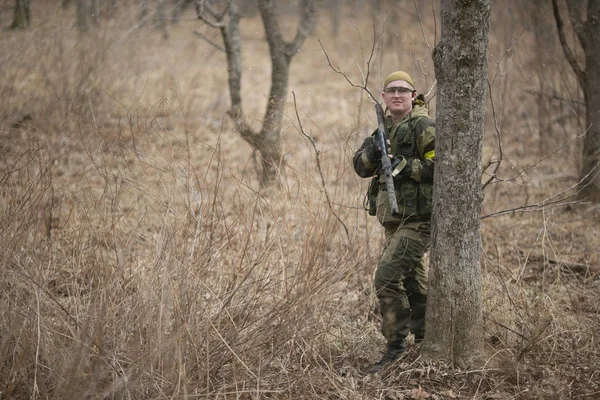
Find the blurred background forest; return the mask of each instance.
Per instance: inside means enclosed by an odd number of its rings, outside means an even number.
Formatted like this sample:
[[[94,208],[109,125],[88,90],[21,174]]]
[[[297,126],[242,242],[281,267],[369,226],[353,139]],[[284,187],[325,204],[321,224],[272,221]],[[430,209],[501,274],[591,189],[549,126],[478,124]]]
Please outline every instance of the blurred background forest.
[[[351,156],[377,124],[374,109],[367,96],[330,67],[338,68],[359,85],[375,42],[368,88],[377,95],[385,75],[400,68],[411,73],[435,117],[435,78],[430,54],[440,35],[438,1],[318,1],[317,24],[292,61],[281,135],[287,180],[280,189],[261,186],[258,156],[233,128],[226,61],[219,30],[198,19],[193,2],[88,2],[94,8],[81,8],[77,2],[30,2],[29,25],[23,29],[2,29],[0,37],[0,399],[176,399],[183,398],[368,399],[538,399],[597,398],[600,394],[600,279],[597,206],[578,202],[572,196],[578,180],[582,135],[585,131],[585,104],[577,80],[562,52],[549,0],[493,2],[489,50],[489,80],[483,165],[500,157],[499,180],[485,188],[482,215],[485,338],[488,361],[483,369],[466,371],[421,363],[414,348],[392,374],[365,377],[361,368],[378,359],[383,346],[371,281],[383,242],[382,227],[362,209],[368,182],[353,174]],[[242,100],[248,124],[261,126],[270,89],[271,63],[263,25],[253,1],[241,7]],[[298,2],[277,2],[278,19],[288,39],[297,31]],[[0,27],[12,27],[14,1],[0,1]],[[567,38],[575,44],[574,33],[567,28]]]

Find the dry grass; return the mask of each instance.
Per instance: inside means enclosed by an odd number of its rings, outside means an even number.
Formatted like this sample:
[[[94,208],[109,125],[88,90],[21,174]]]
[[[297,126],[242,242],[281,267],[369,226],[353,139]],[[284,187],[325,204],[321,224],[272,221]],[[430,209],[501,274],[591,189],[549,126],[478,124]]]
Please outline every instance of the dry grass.
[[[383,345],[369,284],[381,247],[381,228],[361,209],[365,184],[350,169],[351,154],[374,124],[374,114],[364,96],[329,69],[318,42],[319,38],[336,64],[358,80],[356,65],[366,59],[374,31],[368,18],[345,18],[338,38],[332,38],[325,17],[293,63],[291,82],[305,130],[315,137],[334,210],[350,231],[348,236],[326,203],[311,144],[298,132],[291,100],[283,129],[289,182],[280,193],[260,191],[250,148],[237,137],[225,115],[228,105],[224,56],[190,32],[197,28],[210,35],[217,33],[188,20],[170,28],[169,40],[153,30],[131,31],[131,21],[124,15],[83,38],[73,30],[71,12],[35,4],[35,26],[26,32],[4,32],[0,38],[0,243],[0,399],[101,399],[228,398],[416,399],[420,398],[529,399],[594,398],[600,394],[598,208],[576,205],[482,220],[486,337],[489,361],[481,370],[465,371],[421,363],[414,348],[395,371],[381,376],[363,376],[361,369],[378,358]],[[577,115],[559,101],[554,111],[560,122],[552,135],[538,136],[537,98],[526,93],[536,88],[534,45],[526,17],[497,6],[490,47],[490,88],[496,119],[489,108],[485,155],[498,154],[495,125],[503,136],[504,154],[500,177],[510,178],[582,132]],[[557,152],[515,179],[487,187],[483,214],[539,202],[576,183],[578,143]],[[261,121],[270,69],[259,19],[244,20],[244,103],[249,117]],[[433,71],[418,23],[399,38],[390,29],[385,44],[395,50],[378,59],[372,83],[376,89],[386,72],[409,63],[414,75],[432,84]],[[557,92],[577,98],[573,78],[564,63],[553,62],[549,78]],[[424,32],[433,45],[433,18],[424,14]]]

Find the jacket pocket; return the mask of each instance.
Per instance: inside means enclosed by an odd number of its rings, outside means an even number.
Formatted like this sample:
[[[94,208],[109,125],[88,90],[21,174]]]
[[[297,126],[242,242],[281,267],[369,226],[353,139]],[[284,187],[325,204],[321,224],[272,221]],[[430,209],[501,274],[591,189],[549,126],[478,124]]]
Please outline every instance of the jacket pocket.
[[[409,182],[397,183],[395,188],[396,202],[398,206],[398,215],[392,215],[388,195],[386,190],[380,187],[379,193],[377,199],[377,209],[376,211],[379,222],[384,225],[391,224],[396,224],[405,222],[407,218],[416,216],[418,208],[418,186],[416,182],[408,181]]]
[[[433,184],[425,183],[418,185],[418,209],[419,215],[429,215],[432,213],[433,203]]]
[[[397,200],[399,209],[399,213],[405,217],[408,217],[417,213],[417,209],[418,205],[417,201],[418,193],[417,188],[417,184],[411,181],[402,184],[397,192]]]

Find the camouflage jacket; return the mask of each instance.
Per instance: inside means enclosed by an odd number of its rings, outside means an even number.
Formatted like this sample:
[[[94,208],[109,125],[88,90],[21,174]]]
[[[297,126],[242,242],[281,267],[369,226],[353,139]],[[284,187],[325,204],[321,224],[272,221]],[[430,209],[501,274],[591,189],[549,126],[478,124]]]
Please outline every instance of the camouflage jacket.
[[[386,128],[392,154],[402,161],[394,170],[394,183],[400,215],[395,216],[391,214],[384,176],[379,176],[381,162],[372,163],[368,158],[365,149],[373,143],[376,131],[364,141],[353,157],[353,164],[355,172],[362,177],[372,177],[380,183],[376,201],[376,213],[379,221],[386,226],[408,222],[429,220],[432,209],[434,160],[435,154],[434,147],[435,123],[429,116],[428,111],[423,103],[416,101],[411,113],[395,124],[390,117],[386,117]]]

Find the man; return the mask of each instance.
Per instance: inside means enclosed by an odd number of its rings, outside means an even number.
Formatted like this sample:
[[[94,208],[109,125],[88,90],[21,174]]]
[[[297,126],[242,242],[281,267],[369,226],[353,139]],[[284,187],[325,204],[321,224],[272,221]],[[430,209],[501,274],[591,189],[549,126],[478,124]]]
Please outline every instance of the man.
[[[429,116],[422,96],[417,97],[414,81],[408,73],[396,70],[385,79],[382,97],[390,115],[386,117],[386,125],[388,144],[388,154],[392,161],[395,191],[400,214],[392,215],[384,177],[381,173],[381,150],[372,136],[365,139],[353,158],[354,171],[361,177],[373,177],[377,194],[375,210],[378,220],[384,226],[386,241],[381,260],[374,274],[374,285],[379,303],[382,321],[381,330],[387,341],[387,348],[383,358],[368,372],[375,373],[398,358],[406,349],[405,340],[409,333],[415,334],[415,344],[423,341],[427,291],[427,272],[422,259],[430,244],[430,221],[432,206],[434,159],[434,141],[435,123]]]

